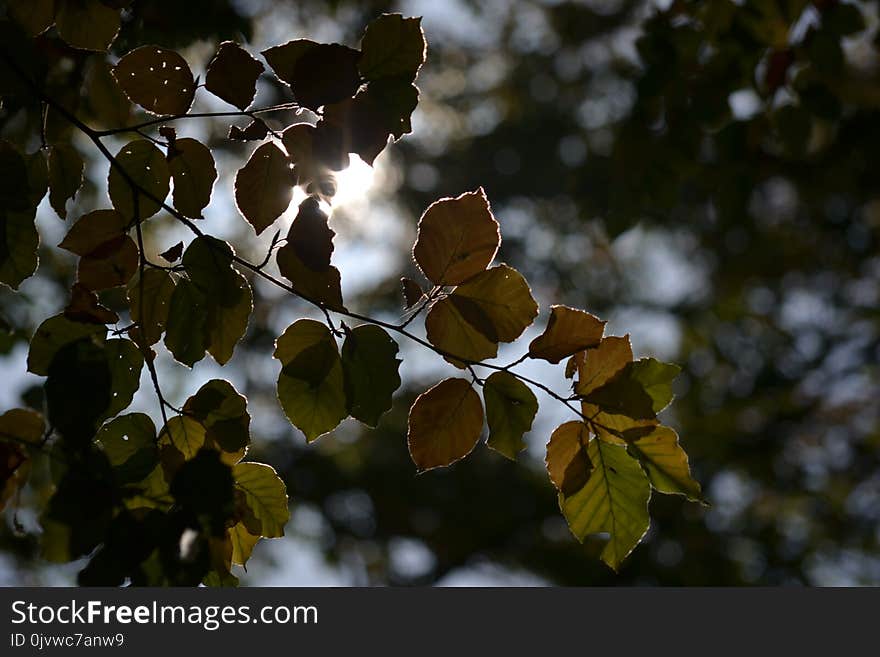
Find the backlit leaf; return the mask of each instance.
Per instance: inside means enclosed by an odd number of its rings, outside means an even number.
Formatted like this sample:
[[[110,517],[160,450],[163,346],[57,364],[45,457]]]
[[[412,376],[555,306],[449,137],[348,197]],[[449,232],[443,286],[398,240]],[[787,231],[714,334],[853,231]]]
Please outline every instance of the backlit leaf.
[[[35,216],[35,210],[16,211],[9,209],[0,209],[0,282],[17,290],[20,283],[34,273],[38,264],[37,250],[39,243],[39,236],[34,222]]]
[[[108,178],[108,192],[114,207],[129,220],[133,220],[137,209],[137,217],[141,220],[146,219],[157,213],[168,194],[170,184],[170,173],[165,157],[157,147],[145,140],[135,140],[123,147],[116,156],[117,166],[111,166]],[[137,206],[131,185],[124,175],[120,172],[118,167],[122,168],[128,177],[138,187]]]
[[[96,294],[84,285],[77,283],[71,288],[71,299],[64,311],[65,317],[76,322],[103,324],[111,324],[118,321],[119,317],[116,313],[101,305]]]
[[[103,425],[96,436],[96,440],[106,456],[113,470],[115,480],[122,485],[139,482],[149,476],[158,463],[158,454],[156,428],[149,416],[142,413],[132,413],[120,416]]]
[[[450,465],[468,455],[479,441],[483,425],[483,409],[478,395],[469,382],[458,378],[452,378],[442,381],[418,397],[410,408],[407,439],[410,454],[419,471]]]
[[[424,297],[424,293],[420,285],[416,281],[402,276],[401,282],[405,303],[405,308],[410,309]]]
[[[167,314],[165,337],[164,343],[177,361],[191,367],[204,357],[208,344],[206,328],[208,302],[203,292],[187,278],[182,278],[177,281],[170,298]]]
[[[493,259],[500,244],[499,226],[491,212],[488,201],[481,187],[476,191],[463,194],[458,197],[442,199],[429,206],[419,221],[418,236],[413,252],[416,262],[431,282],[438,285],[456,285],[464,282],[487,268]]]
[[[231,559],[232,563],[238,564],[244,566],[250,557],[254,547],[260,541],[260,536],[256,536],[250,533],[243,523],[238,522],[228,530],[228,534],[233,547],[233,553]]]
[[[606,322],[600,320],[594,316],[584,311],[555,304],[551,309],[551,315],[545,331],[530,343],[529,356],[533,358],[540,358],[555,364],[564,358],[586,349],[598,346],[602,338]]]
[[[632,350],[628,335],[623,337],[611,336],[603,338],[599,346],[585,351],[582,356],[574,356],[577,366],[578,378],[574,389],[577,394],[584,396],[603,385],[626,366],[633,358]]]
[[[77,272],[77,281],[89,289],[94,290],[101,290],[127,284],[138,268],[138,249],[132,238],[127,235],[123,235],[113,240],[106,242],[90,253],[80,259]]]
[[[628,441],[630,451],[635,454],[646,470],[652,486],[660,492],[670,494],[681,494],[693,501],[703,501],[700,484],[692,478],[687,456],[679,443],[678,435],[670,427],[658,426],[654,428],[636,432],[634,439]]]
[[[236,489],[243,492],[246,506],[259,524],[259,534],[268,538],[280,537],[284,535],[284,528],[290,517],[287,494],[285,484],[271,466],[260,463],[249,463],[239,463],[233,467],[233,475]]]
[[[392,405],[392,396],[401,383],[398,371],[401,361],[397,356],[399,349],[397,343],[380,327],[373,325],[364,325],[355,328],[349,332],[343,345],[341,354],[349,414],[369,426],[376,427],[380,418]]]
[[[608,532],[610,537],[600,556],[612,569],[617,570],[622,562],[643,537],[649,526],[648,503],[650,496],[650,485],[644,472],[636,460],[629,456],[625,447],[594,439],[586,442],[582,423],[572,422],[561,425],[552,435],[547,452],[547,465],[553,481],[560,488],[559,499],[560,507],[573,534],[582,542],[589,534]]]
[[[214,183],[217,178],[217,173],[211,151],[199,141],[189,138],[175,139],[168,152],[167,160],[170,173],[174,182],[173,197],[175,209],[185,216],[193,218],[202,218],[202,210],[209,204]]]
[[[176,284],[175,280],[171,273],[165,270],[148,268],[143,273],[143,279],[139,276],[132,279],[128,289],[129,306],[132,320],[139,326],[141,336],[148,346],[155,344],[160,340],[168,318],[171,300]]]
[[[73,198],[82,185],[84,164],[79,152],[72,146],[65,144],[60,144],[52,147],[49,152],[48,165],[49,196],[51,205],[61,219],[66,219],[67,214],[66,209],[66,202]]]
[[[235,183],[235,197],[237,206],[243,217],[253,226],[258,235],[274,222],[289,206],[292,196],[293,179],[290,164],[285,155],[277,145],[270,141],[263,144],[255,150],[243,168],[237,172]]]
[[[186,113],[192,103],[195,91],[195,84],[192,73],[186,61],[177,52],[149,45],[137,48],[124,55],[113,70],[113,75],[129,99],[149,112],[159,115],[173,115]]]
[[[104,347],[111,375],[112,389],[110,404],[104,413],[103,418],[113,417],[130,405],[134,394],[139,389],[141,371],[143,366],[143,357],[139,349],[131,340],[122,339],[107,340]]]
[[[324,324],[310,319],[301,319],[289,326],[276,342],[274,356],[283,364],[278,380],[278,397],[284,411],[291,423],[303,432],[309,442],[334,429],[348,415],[342,364],[335,339]]]
[[[605,412],[624,415],[637,419],[651,419],[670,403],[673,397],[672,382],[680,372],[680,368],[675,365],[663,363],[652,358],[645,358],[627,364],[607,382],[583,396],[584,401],[601,407]]]
[[[205,84],[206,89],[227,102],[243,110],[251,104],[256,93],[256,84],[265,67],[236,43],[229,41],[221,43],[216,54],[209,64],[206,75]]]
[[[99,0],[56,0],[57,8],[55,19],[56,28],[60,37],[71,46],[78,49],[105,52],[115,39],[120,29],[120,18],[119,11],[111,8]]]
[[[184,414],[200,423],[205,429],[205,446],[221,451],[223,461],[233,465],[243,458],[250,443],[249,427],[250,419],[247,409],[247,400],[226,380],[214,379],[204,384],[196,394],[187,399],[183,408]]]
[[[488,446],[512,460],[516,460],[516,455],[526,446],[522,436],[530,430],[538,409],[538,402],[533,392],[522,382],[509,372],[498,371],[489,376],[484,383],[483,392],[489,429]]]
[[[113,210],[95,210],[84,215],[77,220],[69,230],[62,241],[58,246],[80,256],[88,256],[107,243],[114,242],[127,233],[126,227],[127,221],[119,212]]]
[[[358,63],[359,69],[364,78],[371,80],[390,77],[401,77],[412,80],[425,60],[426,45],[421,26],[421,18],[405,18],[399,14],[384,14],[367,25],[360,48],[362,53]]]

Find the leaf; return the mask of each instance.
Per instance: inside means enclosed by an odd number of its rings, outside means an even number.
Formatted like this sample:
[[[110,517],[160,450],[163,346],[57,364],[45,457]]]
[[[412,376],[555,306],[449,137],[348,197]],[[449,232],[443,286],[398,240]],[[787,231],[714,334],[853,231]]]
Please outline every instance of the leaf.
[[[464,365],[457,360],[477,361],[496,356],[498,342],[512,342],[532,323],[538,312],[537,305],[524,278],[514,269],[506,265],[499,265],[483,272],[456,288],[449,296],[434,304],[426,319],[427,338],[432,344],[452,355],[444,357],[459,368]]]
[[[171,299],[176,285],[174,277],[166,270],[149,268],[144,270],[142,279],[140,275],[132,280],[128,288],[128,295],[129,305],[132,321],[137,324],[141,336],[147,345],[154,345],[160,340],[168,318]]]
[[[243,129],[234,125],[230,126],[227,138],[231,140],[242,141],[260,141],[264,139],[269,132],[268,127],[261,119],[254,119]]]
[[[361,44],[362,53],[358,65],[360,71],[364,78],[371,80],[390,77],[402,77],[412,80],[425,60],[426,44],[421,27],[421,18],[405,18],[399,14],[384,14],[367,25]]]
[[[240,213],[254,228],[258,235],[273,223],[289,206],[292,196],[293,181],[291,167],[284,153],[271,141],[263,144],[255,150],[243,168],[237,172],[235,183],[235,200]]]
[[[411,279],[404,277],[400,277],[405,303],[405,309],[410,309],[424,297],[424,293],[420,285]]]
[[[74,197],[82,184],[84,164],[79,152],[70,145],[60,144],[52,147],[49,152],[48,165],[49,196],[51,205],[61,219],[66,219],[66,202]]]
[[[159,115],[172,115],[185,114],[191,106],[195,91],[195,84],[192,73],[185,59],[173,51],[150,45],[137,48],[123,56],[113,70],[113,75],[122,89],[129,99],[151,113]]]
[[[0,282],[16,290],[21,282],[30,276],[36,271],[38,263],[37,251],[39,244],[39,236],[34,222],[35,216],[35,210],[21,211],[0,208]]]
[[[49,363],[44,389],[49,423],[62,435],[66,445],[81,449],[89,445],[101,419],[105,418],[112,401],[114,380],[108,353],[103,344],[85,337],[60,347]]]
[[[44,32],[55,22],[55,0],[8,0],[8,11],[10,15],[25,31],[31,37],[36,36]]]
[[[232,356],[235,346],[245,333],[253,306],[252,292],[247,280],[232,267],[233,251],[227,242],[208,236],[201,236],[192,241],[182,257],[182,264],[192,283],[203,296],[205,347],[219,364],[224,365]]]
[[[204,293],[187,278],[182,278],[177,281],[170,298],[165,329],[165,345],[177,361],[191,367],[204,357],[208,344],[205,326],[207,319],[207,300]]]
[[[99,0],[63,0],[57,2],[57,9],[55,17],[55,23],[60,37],[71,46],[78,49],[103,52],[107,50],[116,38],[120,28],[120,16],[118,11],[107,6]]]
[[[585,397],[611,379],[633,359],[632,350],[628,335],[621,337],[611,336],[603,338],[599,346],[585,351],[582,358],[576,358],[578,377],[574,389],[577,394]]]
[[[247,411],[247,401],[227,380],[213,379],[204,384],[196,394],[187,399],[183,408],[184,414],[200,423],[204,429],[204,443],[206,447],[220,451],[222,460],[232,465],[243,458],[250,443],[249,427],[250,417]]]
[[[547,468],[555,485],[560,489],[559,504],[573,534],[582,542],[590,534],[609,532],[610,538],[600,557],[615,571],[646,533],[649,526],[648,503],[650,496],[650,485],[644,472],[637,462],[627,454],[626,447],[594,439],[587,442],[586,429],[581,422],[569,422],[558,427],[553,434],[547,448]]]
[[[27,194],[22,194],[23,190],[29,190],[28,171],[24,158],[12,145],[5,141],[0,140],[0,208],[8,211],[12,210],[24,212],[32,208]]]
[[[268,49],[262,53],[279,78],[290,85],[296,99],[299,104],[315,111],[324,105],[341,101],[354,95],[360,85],[360,77],[358,70],[359,51],[337,44],[320,44],[306,40],[297,40]]]
[[[238,564],[244,566],[250,557],[253,549],[260,539],[260,536],[255,536],[249,532],[242,522],[238,522],[228,530],[228,535],[233,547],[233,553],[231,559],[232,563]]]
[[[62,241],[58,246],[80,256],[87,256],[93,253],[107,243],[114,242],[127,233],[126,227],[127,221],[120,213],[114,210],[95,210],[80,217],[69,230]]]
[[[89,289],[94,290],[99,290],[126,285],[137,270],[139,258],[137,247],[129,235],[123,235],[111,241],[104,243],[88,255],[81,258],[79,264],[77,274],[77,281]]]
[[[286,488],[284,483],[271,466],[260,463],[239,463],[233,467],[233,475],[236,489],[243,492],[246,506],[259,526],[259,535],[269,538],[284,536],[284,528],[290,517]],[[249,530],[257,528],[248,527]]]
[[[111,166],[108,178],[108,193],[114,207],[128,219],[146,219],[158,212],[169,192],[170,172],[164,155],[151,142],[144,140],[135,140],[123,147],[116,156],[117,166]],[[120,166],[138,189],[137,204],[130,183],[120,171]]]
[[[60,314],[46,319],[37,329],[31,340],[27,359],[28,371],[41,376],[46,376],[51,362],[59,350],[65,346],[86,337],[92,337],[96,340],[103,341],[106,335],[106,326],[82,323],[73,321]]]
[[[284,411],[291,423],[302,431],[309,443],[333,429],[348,415],[342,365],[335,339],[324,324],[310,319],[301,319],[289,326],[276,342],[274,357],[281,361],[282,367],[277,386],[278,397]]]
[[[101,305],[96,294],[80,283],[76,283],[71,289],[71,299],[64,311],[64,316],[75,322],[91,323],[104,325],[119,322],[119,317],[116,313]]]
[[[551,309],[551,315],[545,331],[529,344],[529,357],[543,359],[555,364],[564,358],[586,349],[596,347],[600,344],[604,332],[605,322],[584,311],[555,304]]]
[[[700,484],[692,478],[687,456],[679,443],[678,435],[670,427],[658,426],[653,428],[636,432],[634,439],[628,440],[629,448],[643,465],[653,488],[662,493],[685,495],[690,501],[703,502]]]
[[[478,395],[467,380],[457,378],[449,378],[439,383],[418,397],[410,408],[407,439],[410,455],[420,472],[442,466],[447,466],[467,456],[474,448],[479,440],[483,425],[483,409]]]
[[[26,171],[29,200],[29,206],[35,208],[40,204],[48,189],[48,163],[42,149],[33,153],[22,155]]]
[[[373,325],[363,325],[353,329],[348,333],[342,348],[342,361],[348,410],[351,416],[372,427],[376,427],[382,415],[392,407],[392,395],[400,387],[401,381],[398,371],[401,361],[397,356],[399,348],[395,341],[380,327]]]
[[[96,435],[96,441],[106,456],[113,470],[115,480],[121,485],[132,484],[140,482],[149,476],[158,463],[158,454],[156,428],[149,416],[142,413],[132,413],[117,417],[104,425]]]
[[[183,242],[179,242],[174,245],[165,251],[160,254],[160,258],[161,257],[169,263],[174,263],[180,259],[183,251]]]
[[[291,224],[287,238],[287,243],[293,250],[300,261],[313,271],[320,272],[327,271],[330,267],[331,258],[334,248],[332,240],[335,233],[328,225],[328,215],[320,209],[318,201],[313,197],[309,197],[300,204],[298,213]]]
[[[236,43],[229,41],[221,43],[216,54],[209,64],[206,75],[205,84],[206,89],[220,98],[242,110],[246,109],[252,102],[256,93],[256,82],[264,70],[264,66]]]
[[[645,358],[635,362],[627,363],[613,378],[583,397],[584,401],[601,407],[605,412],[624,415],[637,419],[651,419],[671,402],[673,397],[672,382],[681,371],[677,365],[663,363],[652,358]]]
[[[116,415],[130,405],[135,392],[139,389],[141,371],[143,366],[143,357],[137,346],[131,340],[123,339],[107,340],[104,347],[111,376],[112,390],[110,403],[100,419],[105,419]]]
[[[6,504],[26,483],[30,470],[30,458],[25,448],[28,444],[38,446],[43,438],[44,422],[40,414],[28,409],[11,409],[0,415],[0,512],[4,509]]]
[[[413,250],[413,254],[418,265],[432,283],[439,285],[456,285],[464,282],[486,269],[495,256],[501,241],[498,223],[493,216],[482,188],[463,194],[458,197],[441,199],[431,204],[422,216],[418,225],[418,237]]]
[[[489,376],[484,383],[483,392],[489,429],[488,446],[512,460],[516,460],[517,453],[526,447],[523,437],[531,428],[538,409],[538,402],[532,391],[511,373],[499,371]]]
[[[128,125],[132,110],[132,105],[113,77],[112,68],[107,62],[99,58],[94,58],[87,73],[85,100],[88,104],[98,124],[106,128],[112,129]]]
[[[214,183],[217,178],[217,173],[213,157],[209,149],[197,140],[189,138],[176,139],[169,149],[167,158],[169,171],[174,181],[173,199],[175,208],[186,217],[203,219],[202,210],[209,204]]]

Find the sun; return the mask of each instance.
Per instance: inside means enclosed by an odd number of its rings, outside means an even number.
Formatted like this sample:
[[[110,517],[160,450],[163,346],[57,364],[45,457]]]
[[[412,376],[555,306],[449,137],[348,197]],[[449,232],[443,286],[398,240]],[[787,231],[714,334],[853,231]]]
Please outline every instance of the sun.
[[[375,173],[373,168],[367,164],[358,156],[350,153],[349,167],[335,174],[337,188],[336,193],[332,200],[332,207],[337,208],[365,200],[373,186],[375,181]]]

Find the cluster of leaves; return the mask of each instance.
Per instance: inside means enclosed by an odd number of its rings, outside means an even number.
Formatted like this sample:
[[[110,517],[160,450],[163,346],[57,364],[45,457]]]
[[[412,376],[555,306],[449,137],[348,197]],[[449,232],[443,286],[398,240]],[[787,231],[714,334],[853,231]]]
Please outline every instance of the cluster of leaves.
[[[396,326],[348,311],[343,302],[339,270],[332,265],[333,236],[323,204],[335,195],[333,173],[347,167],[352,154],[371,164],[390,141],[408,133],[419,93],[414,83],[427,47],[418,19],[385,14],[367,26],[359,49],[298,39],[262,53],[278,78],[289,86],[298,105],[318,118],[274,131],[250,109],[264,65],[235,43],[223,42],[208,66],[204,88],[253,119],[250,126],[230,129],[229,139],[261,142],[235,177],[234,195],[240,213],[259,235],[287,211],[298,184],[306,193],[275,261],[287,284],[237,255],[232,246],[198,227],[218,176],[210,149],[193,138],[178,138],[170,122],[188,117],[199,85],[181,54],[155,46],[136,47],[104,70],[105,95],[126,119],[133,103],[158,118],[99,131],[87,125],[47,93],[32,63],[3,46],[3,92],[29,94],[47,109],[41,150],[26,155],[6,141],[0,147],[0,281],[15,288],[37,268],[36,207],[47,193],[61,220],[83,181],[83,163],[70,134],[77,129],[107,158],[110,208],[87,212],[72,225],[59,247],[80,257],[68,307],[41,323],[30,343],[28,370],[45,378],[46,419],[20,408],[2,415],[3,500],[13,497],[24,482],[30,449],[49,451],[56,490],[42,515],[44,555],[60,562],[91,554],[81,583],[234,584],[231,564],[245,564],[259,537],[281,537],[289,513],[285,486],[271,466],[243,461],[250,442],[247,401],[225,380],[211,380],[178,409],[163,398],[153,362],[160,340],[177,361],[191,367],[209,353],[220,366],[230,360],[253,311],[253,296],[246,270],[316,305],[328,321],[299,319],[277,339],[274,355],[281,363],[277,398],[290,421],[312,442],[350,416],[374,428],[400,385],[398,347],[388,331],[421,343],[472,377],[445,379],[419,397],[409,411],[408,446],[418,471],[449,465],[471,453],[483,436],[484,410],[477,389],[482,387],[489,447],[515,460],[539,408],[530,384],[566,405],[581,419],[559,427],[548,445],[548,471],[559,492],[560,506],[577,538],[606,531],[611,537],[602,558],[615,570],[647,531],[650,489],[700,498],[674,431],[660,425],[656,415],[672,400],[671,382],[679,369],[648,358],[634,362],[628,338],[603,337],[605,324],[584,311],[553,305],[546,330],[531,343],[524,358],[504,368],[484,361],[496,357],[499,344],[516,341],[537,317],[539,309],[523,276],[507,264],[492,265],[501,243],[500,229],[482,189],[435,202],[422,215],[412,255],[429,284],[403,279],[409,319]],[[106,40],[101,29],[84,36],[63,29],[70,6],[104,16],[108,3],[59,2],[43,3],[40,21],[20,8],[11,12],[29,34],[42,34],[54,23],[58,36],[75,48],[106,50],[119,27]],[[168,265],[156,264],[144,251],[143,224],[163,209],[195,235],[189,245],[175,244],[159,255]],[[515,372],[513,367],[527,357],[565,364],[566,377],[576,377],[569,398]],[[158,433],[150,416],[126,411],[147,365],[164,420]],[[119,314],[102,305],[99,292],[126,286],[130,324],[118,329]],[[112,155],[101,139],[127,132],[143,133]],[[405,328],[424,310],[427,342]],[[362,322],[354,328],[332,322],[331,313]],[[485,381],[476,375],[475,366],[494,370]],[[163,141],[141,132],[156,126]]]

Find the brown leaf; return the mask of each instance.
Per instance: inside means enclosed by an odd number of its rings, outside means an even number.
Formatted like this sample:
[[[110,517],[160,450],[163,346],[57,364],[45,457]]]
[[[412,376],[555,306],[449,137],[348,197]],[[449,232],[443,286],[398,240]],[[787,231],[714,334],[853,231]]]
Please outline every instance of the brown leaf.
[[[113,75],[129,99],[142,107],[149,112],[159,115],[174,115],[186,113],[192,104],[195,91],[195,84],[192,73],[186,61],[176,52],[154,46],[142,46],[124,55],[113,70]]]
[[[175,208],[186,217],[195,218],[203,218],[202,211],[209,203],[217,173],[211,151],[203,144],[193,138],[183,138],[175,140],[167,155],[169,169],[174,183],[173,196]]]
[[[97,295],[84,285],[76,282],[71,289],[71,299],[64,311],[64,315],[74,321],[97,324],[112,324],[118,322],[119,315],[100,304]]]
[[[237,206],[241,214],[254,228],[258,235],[273,223],[289,206],[292,196],[292,173],[288,159],[278,146],[271,141],[263,144],[255,150],[246,164],[236,175],[235,184],[235,197]]]
[[[555,304],[551,309],[551,315],[545,331],[530,343],[529,357],[543,359],[555,364],[563,359],[576,353],[599,345],[604,331],[605,322],[584,311]]]
[[[405,308],[409,309],[415,305],[425,295],[420,285],[416,281],[402,276],[401,282],[405,303]]]
[[[298,40],[263,51],[263,54],[279,78],[290,85],[297,101],[302,106],[315,110],[324,105],[341,101],[354,95],[360,86],[360,77],[357,66],[360,56],[360,52],[340,44],[320,44],[305,40]]]
[[[313,197],[309,197],[300,204],[298,213],[290,227],[287,238],[287,242],[293,249],[300,260],[310,269],[317,272],[327,271],[330,267],[331,258],[334,248],[332,240],[335,233],[328,225],[328,215],[321,211],[317,200]]]
[[[256,93],[256,82],[264,70],[264,66],[236,43],[229,41],[224,41],[220,46],[216,54],[209,64],[206,75],[205,84],[206,89],[227,102],[243,110],[247,108],[253,100]]]

